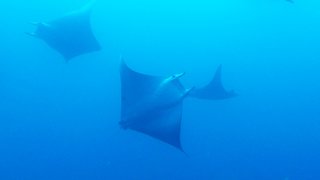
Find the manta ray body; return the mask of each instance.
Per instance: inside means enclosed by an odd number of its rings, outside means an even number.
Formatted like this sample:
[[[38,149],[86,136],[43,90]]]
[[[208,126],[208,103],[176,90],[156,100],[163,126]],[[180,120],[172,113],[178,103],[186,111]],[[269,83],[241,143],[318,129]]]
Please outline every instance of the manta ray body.
[[[85,6],[75,11],[69,13],[61,17],[51,21],[47,22],[41,22],[33,23],[36,27],[35,31],[27,34],[37,38],[41,39],[52,48],[61,54],[65,59],[67,61],[75,57],[83,54],[92,52],[97,51],[101,49],[100,45],[94,36],[91,28],[90,19],[91,12],[94,0]]]

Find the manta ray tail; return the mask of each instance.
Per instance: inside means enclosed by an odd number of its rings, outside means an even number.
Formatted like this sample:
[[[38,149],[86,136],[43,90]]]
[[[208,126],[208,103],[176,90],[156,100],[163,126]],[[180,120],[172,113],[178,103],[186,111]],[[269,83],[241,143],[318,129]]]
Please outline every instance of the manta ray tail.
[[[205,86],[201,88],[196,88],[190,92],[189,96],[201,99],[215,100],[224,99],[230,98],[236,96],[236,94],[233,90],[229,91],[225,90],[225,89],[223,86],[221,79],[221,73],[222,67],[223,66],[219,65],[212,80]]]

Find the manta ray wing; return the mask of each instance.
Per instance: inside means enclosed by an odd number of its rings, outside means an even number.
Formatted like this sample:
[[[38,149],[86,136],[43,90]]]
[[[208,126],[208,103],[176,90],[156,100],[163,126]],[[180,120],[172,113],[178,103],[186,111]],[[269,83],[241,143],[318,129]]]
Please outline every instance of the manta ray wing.
[[[59,52],[67,61],[77,56],[87,53],[100,50],[101,48],[92,31],[90,22],[90,18],[93,2],[90,3],[77,11],[71,12],[64,16],[56,19],[52,21],[43,23],[37,23],[37,28],[33,35],[43,40],[52,48]]]
[[[217,69],[215,74],[213,78],[210,82],[210,83],[205,86],[201,88],[197,88],[193,90],[190,94],[191,97],[193,97],[201,99],[207,99],[212,100],[225,99],[230,98],[236,96],[236,94],[233,90],[229,91],[225,90],[225,89],[223,86],[221,79],[221,74],[222,66],[220,65]]]
[[[120,70],[121,80],[121,101],[122,117],[127,111],[128,107],[131,107],[143,98],[152,94],[157,86],[163,81],[164,77],[147,75],[142,73],[136,72],[129,68],[124,61],[122,61]]]
[[[181,150],[183,150],[182,149],[180,141],[180,132],[182,113],[182,104],[180,104],[176,106],[175,107],[154,113],[149,115],[145,121],[140,121],[142,122],[131,124],[130,129],[146,134],[154,138],[158,139],[175,147]]]

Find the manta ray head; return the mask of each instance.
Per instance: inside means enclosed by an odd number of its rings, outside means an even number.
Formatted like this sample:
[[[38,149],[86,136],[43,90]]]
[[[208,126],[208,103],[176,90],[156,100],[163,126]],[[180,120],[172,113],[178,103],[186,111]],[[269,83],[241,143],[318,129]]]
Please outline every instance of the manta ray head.
[[[184,75],[185,75],[185,72],[176,74],[170,76],[167,80],[170,81],[178,79]]]
[[[178,81],[180,77],[181,77],[186,73],[184,72],[182,73],[174,74],[164,79],[160,85],[158,86],[160,87],[164,86],[168,84],[169,84],[174,81]]]

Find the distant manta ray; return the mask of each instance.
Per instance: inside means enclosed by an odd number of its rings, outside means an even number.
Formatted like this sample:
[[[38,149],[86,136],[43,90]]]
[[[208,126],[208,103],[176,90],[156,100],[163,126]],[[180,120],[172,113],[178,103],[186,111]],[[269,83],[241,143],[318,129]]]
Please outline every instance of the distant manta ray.
[[[67,61],[77,56],[87,53],[100,50],[101,48],[98,42],[94,36],[91,28],[90,21],[90,16],[94,2],[92,1],[80,9],[69,13],[64,16],[48,22],[44,22],[32,23],[38,28],[33,32],[27,34],[37,38],[41,39],[46,42],[49,46],[59,52],[65,59]]]
[[[123,129],[127,129],[128,128],[148,135],[171,145],[183,151],[180,141],[180,128],[182,113],[183,100],[188,96],[197,98],[214,100],[217,99],[224,99],[233,97],[236,95],[233,91],[227,92],[222,86],[221,79],[221,66],[219,66],[213,79],[209,84],[202,88],[185,88],[178,79],[184,75],[184,73],[182,73],[169,76],[156,76],[148,75],[136,72],[129,68],[123,60],[120,68],[121,84],[121,119],[119,123]]]

